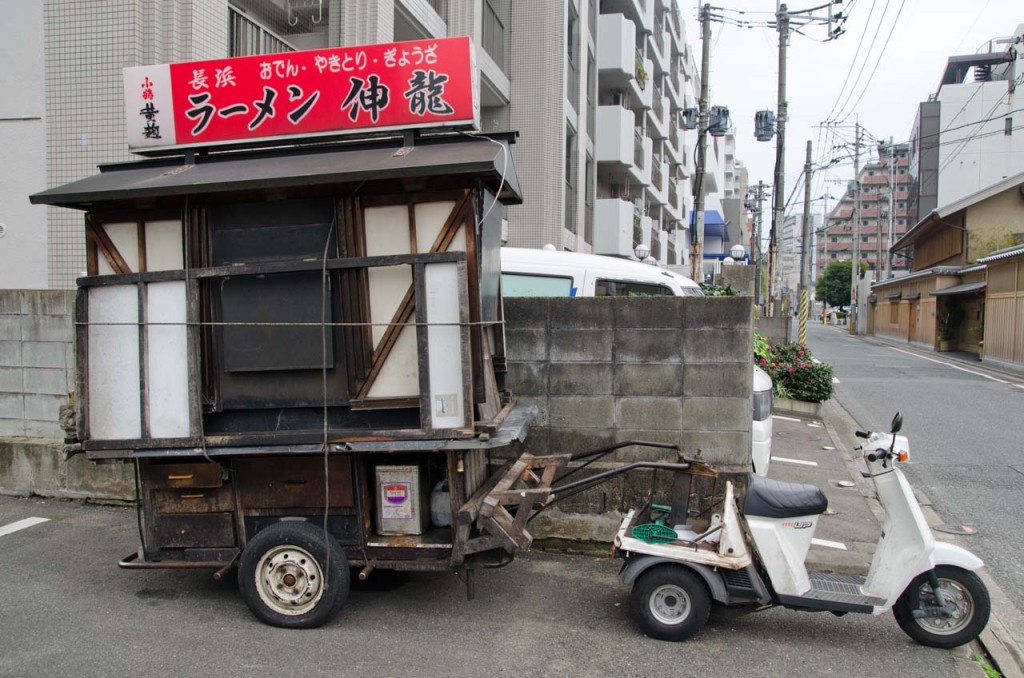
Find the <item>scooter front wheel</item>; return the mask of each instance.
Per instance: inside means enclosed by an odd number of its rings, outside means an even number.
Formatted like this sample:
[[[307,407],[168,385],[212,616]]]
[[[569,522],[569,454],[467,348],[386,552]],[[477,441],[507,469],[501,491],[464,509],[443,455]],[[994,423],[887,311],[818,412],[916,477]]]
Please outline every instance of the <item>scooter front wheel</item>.
[[[697,634],[704,626],[710,613],[711,599],[706,585],[699,575],[684,566],[666,564],[650,568],[639,577],[632,590],[631,605],[634,618],[646,635],[653,638],[670,641],[684,641]]]
[[[939,584],[939,591],[944,600],[937,600],[927,573],[918,576],[909,584],[893,607],[893,613],[901,629],[914,640],[923,645],[947,649],[960,646],[970,642],[978,637],[988,622],[991,606],[988,592],[984,584],[975,573],[952,566],[938,566],[935,571]],[[951,616],[914,617],[914,611],[946,606],[951,605],[957,609]]]

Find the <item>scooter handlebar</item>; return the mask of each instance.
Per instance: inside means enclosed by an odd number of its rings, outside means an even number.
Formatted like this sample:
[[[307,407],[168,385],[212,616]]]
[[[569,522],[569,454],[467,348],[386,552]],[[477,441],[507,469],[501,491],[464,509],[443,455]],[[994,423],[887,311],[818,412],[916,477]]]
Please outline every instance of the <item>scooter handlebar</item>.
[[[855,435],[860,438],[867,439],[871,436],[870,432],[858,430],[856,432],[855,430]]]

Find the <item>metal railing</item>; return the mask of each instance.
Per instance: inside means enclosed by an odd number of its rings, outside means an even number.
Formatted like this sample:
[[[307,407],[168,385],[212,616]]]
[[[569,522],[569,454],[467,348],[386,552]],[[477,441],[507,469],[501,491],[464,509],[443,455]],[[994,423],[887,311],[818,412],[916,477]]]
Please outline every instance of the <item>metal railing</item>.
[[[654,20],[654,28],[653,32],[655,41],[659,52],[659,56],[663,56],[665,54],[664,39],[664,23],[656,13]]]
[[[651,171],[652,181],[655,188],[661,193],[664,189],[663,174],[661,168],[661,164],[658,162],[653,162]]]
[[[427,2],[441,18],[447,22],[448,16],[448,10],[449,0],[427,0]]]
[[[669,181],[668,190],[668,196],[669,204],[674,208],[678,209],[679,207],[677,184],[677,181]]]
[[[229,44],[230,56],[234,57],[295,51],[293,47],[282,38],[260,24],[255,22],[243,14],[229,7]]]
[[[640,128],[635,128],[634,133],[634,163],[639,169],[644,169],[644,159],[643,136]]]
[[[565,193],[565,228],[573,234],[577,234],[576,205],[576,201],[577,193],[575,187],[567,182]]]
[[[669,138],[671,146],[675,149],[678,155],[685,156],[685,155],[679,141],[679,130],[678,126],[670,122]]]
[[[505,37],[506,31],[504,23],[489,0],[483,0],[482,27],[482,47],[503,72],[507,73],[507,66],[505,57],[506,45]],[[448,0],[431,0],[431,5],[444,4],[446,10]],[[447,17],[443,13],[441,17]]]

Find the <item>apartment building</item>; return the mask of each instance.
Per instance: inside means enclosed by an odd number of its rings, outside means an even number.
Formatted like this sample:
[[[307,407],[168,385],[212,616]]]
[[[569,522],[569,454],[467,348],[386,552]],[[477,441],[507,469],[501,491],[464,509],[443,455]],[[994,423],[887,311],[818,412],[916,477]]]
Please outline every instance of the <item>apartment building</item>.
[[[552,244],[561,249],[628,256],[643,242],[660,263],[687,266],[695,132],[682,129],[682,110],[697,107],[698,73],[676,0],[557,0],[551,3],[516,0],[261,0],[127,0],[115,4],[54,0],[22,5],[2,29],[6,69],[19,96],[5,101],[0,123],[0,142],[5,154],[27,158],[16,173],[10,166],[0,187],[0,288],[42,287],[70,288],[86,266],[80,213],[28,206],[26,194],[93,175],[97,164],[129,160],[123,117],[121,69],[128,66],[459,35],[474,37],[481,96],[481,126],[488,131],[516,129],[521,135],[513,150],[526,202],[509,210],[505,239],[509,245],[536,247]],[[735,166],[735,145],[709,137],[706,209],[721,212],[725,167]]]
[[[819,277],[829,262],[852,259],[855,239],[859,241],[859,261],[867,263],[876,280],[886,277],[886,269],[889,264],[889,247],[913,225],[912,211],[909,205],[909,144],[880,145],[877,155],[861,168],[859,181],[850,181],[845,192],[827,216],[827,228],[816,241],[816,270]],[[892,258],[890,274],[909,270],[909,264],[902,255]],[[859,224],[855,223],[857,185],[860,185],[860,203]]]
[[[950,56],[943,70],[938,88],[919,107],[910,135],[909,163],[910,219],[913,225],[926,218],[933,211],[994,184],[1018,172],[1024,164],[1024,115],[1020,111],[1018,90],[1024,83],[1024,54],[1020,42],[1024,37],[1024,24],[1018,24],[1010,36],[992,39],[975,53]]]

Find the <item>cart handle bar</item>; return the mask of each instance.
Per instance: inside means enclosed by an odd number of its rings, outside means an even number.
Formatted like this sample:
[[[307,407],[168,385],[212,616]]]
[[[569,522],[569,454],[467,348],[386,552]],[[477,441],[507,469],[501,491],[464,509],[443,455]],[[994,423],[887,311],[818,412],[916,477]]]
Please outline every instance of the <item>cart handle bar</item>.
[[[691,462],[697,460],[685,460],[686,463],[650,462],[643,461],[635,462],[599,473],[583,479],[552,488],[552,503],[566,497],[560,495],[572,490],[597,484],[615,476],[638,469],[643,468],[681,472],[691,470]]]
[[[570,455],[570,461],[574,461],[589,458],[588,461],[577,467],[568,471],[555,480],[555,482],[560,482],[582,470],[599,459],[603,456],[618,449],[631,446],[649,447],[674,450],[678,452],[681,451],[678,445],[666,443],[633,440],[629,440],[612,445],[587,451],[579,452]]]

